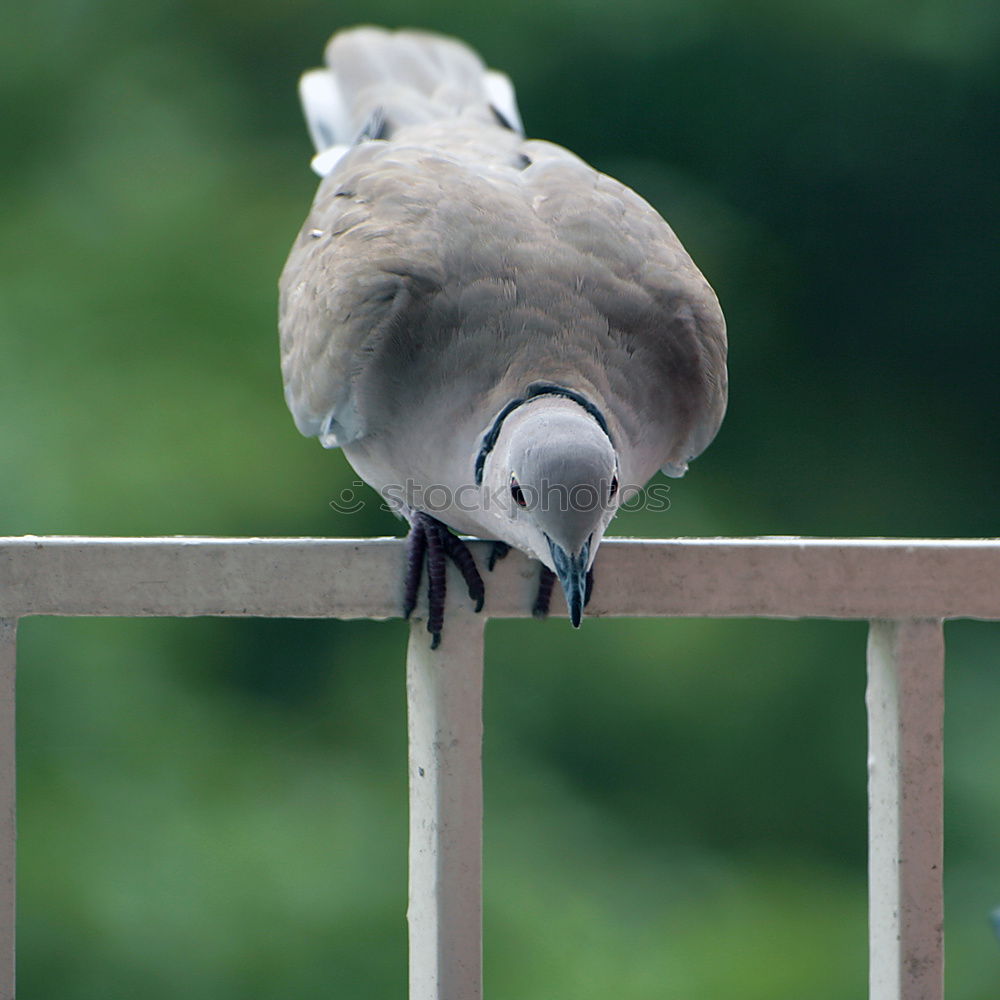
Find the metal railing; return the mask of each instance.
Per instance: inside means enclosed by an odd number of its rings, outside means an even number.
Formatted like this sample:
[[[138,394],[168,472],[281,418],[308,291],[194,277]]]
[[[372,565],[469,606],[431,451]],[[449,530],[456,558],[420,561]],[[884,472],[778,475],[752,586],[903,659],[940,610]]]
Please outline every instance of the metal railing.
[[[1000,619],[1000,540],[750,539],[605,540],[596,565],[600,580],[588,616],[764,617],[868,620],[870,1000],[941,1000],[943,993],[942,900],[942,810],[943,620],[958,618]],[[405,547],[399,539],[285,539],[0,537],[0,1000],[14,997],[15,748],[14,721],[17,620],[27,615],[234,616],[383,619],[398,616]],[[477,1000],[482,994],[481,856],[482,852],[481,709],[484,626],[490,618],[527,616],[537,582],[537,565],[514,552],[490,575],[486,609],[475,615],[455,576],[442,644],[432,653],[422,621],[414,621],[407,656],[410,810],[410,1000]],[[485,561],[485,543],[474,543],[476,558]]]

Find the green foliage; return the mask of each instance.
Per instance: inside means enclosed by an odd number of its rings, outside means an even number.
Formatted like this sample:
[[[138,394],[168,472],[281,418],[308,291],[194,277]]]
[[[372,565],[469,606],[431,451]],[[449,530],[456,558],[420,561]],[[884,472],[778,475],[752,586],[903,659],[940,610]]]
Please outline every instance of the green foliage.
[[[370,495],[360,515],[335,514],[328,502],[356,479],[342,458],[298,437],[282,402],[274,325],[276,277],[314,189],[294,85],[332,31],[357,19],[445,30],[466,38],[515,79],[528,132],[561,142],[635,186],[669,218],[719,291],[731,330],[732,405],[718,442],[671,491],[671,510],[622,516],[620,534],[995,535],[999,473],[994,457],[1000,243],[996,240],[1000,8],[968,1],[888,2],[514,2],[488,20],[477,4],[375,0],[362,11],[342,3],[193,0],[42,0],[6,11],[0,77],[6,153],[0,161],[0,533],[370,535],[398,530]],[[32,620],[21,625],[19,983],[29,998],[401,997],[405,990],[405,629],[398,623]],[[582,632],[532,621],[491,625],[487,674],[486,958],[491,997],[831,999],[865,994],[864,628],[834,623],[679,621],[586,623]],[[996,627],[962,624],[949,627],[948,838],[949,997],[972,1000],[995,994],[1000,952],[985,918],[1000,901],[1000,804],[991,764],[1000,753]]]

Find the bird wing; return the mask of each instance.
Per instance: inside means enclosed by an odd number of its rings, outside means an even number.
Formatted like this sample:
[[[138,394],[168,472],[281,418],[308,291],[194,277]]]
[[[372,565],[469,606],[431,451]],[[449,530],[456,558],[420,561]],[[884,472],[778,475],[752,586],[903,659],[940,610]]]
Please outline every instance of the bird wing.
[[[321,184],[311,211],[294,244],[280,280],[279,328],[286,399],[301,433],[319,436],[326,446],[340,446],[362,438],[369,426],[357,400],[356,385],[381,343],[391,336],[398,349],[400,340],[427,340],[427,332],[412,319],[416,308],[441,290],[462,285],[468,279],[459,242],[470,236],[463,207],[485,198],[494,183],[502,187],[503,161],[511,157],[518,138],[506,131],[508,149],[498,156],[495,143],[483,143],[480,125],[463,129],[453,125],[451,143],[462,155],[418,141],[410,143],[403,136],[393,142],[365,142],[351,150]],[[460,159],[478,162],[479,169],[471,172],[460,165]],[[500,201],[495,189],[488,201]]]
[[[715,293],[668,224],[652,206],[624,184],[596,170],[561,147],[536,141],[524,143],[523,151],[535,161],[523,176],[534,192],[532,201],[535,212],[550,228],[554,239],[576,252],[566,279],[573,279],[578,294],[605,319],[613,348],[601,359],[608,371],[609,390],[632,420],[631,437],[651,452],[669,475],[682,475],[687,463],[707,447],[721,424],[727,401],[725,321]]]
[[[597,396],[623,425],[626,438],[647,456],[640,464],[679,473],[714,437],[725,407],[725,329],[715,295],[662,217],[633,192],[555,144],[522,140],[514,132],[473,122],[402,129],[391,142],[364,142],[346,155],[322,184],[281,279],[281,338],[286,397],[300,430],[336,447],[361,439],[379,419],[399,420],[399,396],[413,394],[412,381],[426,382],[428,365],[435,365],[435,386],[457,378],[488,412],[537,378],[555,379]],[[380,364],[380,384],[367,395],[359,388],[373,364]]]

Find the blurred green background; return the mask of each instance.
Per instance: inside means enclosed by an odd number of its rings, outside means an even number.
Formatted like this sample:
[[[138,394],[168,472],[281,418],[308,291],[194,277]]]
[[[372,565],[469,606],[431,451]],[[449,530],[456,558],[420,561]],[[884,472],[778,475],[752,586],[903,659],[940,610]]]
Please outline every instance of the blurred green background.
[[[178,0],[22,0],[6,7],[0,47],[0,345],[0,533],[366,535],[399,531],[370,495],[361,515],[336,515],[327,502],[355,479],[342,457],[298,436],[282,401],[275,333],[276,277],[315,188],[294,86],[333,30],[361,21],[441,29],[465,38],[514,79],[529,134],[559,141],[637,188],[668,217],[720,294],[731,329],[732,407],[718,440],[673,489],[668,513],[621,517],[619,534],[996,535],[1000,262],[1000,6],[977,1],[690,0],[514,0],[500,9],[451,0],[346,2]],[[21,624],[19,994],[29,1000],[340,997],[385,1000],[405,995],[406,766],[402,623],[30,619]],[[864,626],[842,622],[689,621],[496,623],[489,627],[486,699],[486,987],[489,998],[850,1000],[866,993]],[[1000,901],[1000,627],[961,622],[948,626],[947,799],[947,927],[949,1000],[1000,996],[1000,948],[986,917]]]

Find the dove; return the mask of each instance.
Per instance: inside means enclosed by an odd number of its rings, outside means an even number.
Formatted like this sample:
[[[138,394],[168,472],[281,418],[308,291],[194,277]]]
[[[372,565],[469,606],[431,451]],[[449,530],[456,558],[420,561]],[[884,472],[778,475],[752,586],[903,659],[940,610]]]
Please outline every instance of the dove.
[[[322,182],[280,277],[279,327],[285,399],[300,432],[344,453],[354,470],[410,523],[401,607],[409,618],[426,571],[428,599],[427,627],[436,648],[443,630],[447,560],[455,562],[479,611],[485,599],[484,579],[460,533],[494,541],[488,567],[514,547],[542,563],[533,613],[545,616],[556,579],[562,587],[572,625],[579,627],[593,582],[593,566],[602,538],[619,507],[659,470],[678,478],[717,435],[727,403],[726,327],[716,295],[664,219],[642,197],[555,143],[525,138],[512,83],[459,40],[420,31],[360,27],[336,33],[325,47],[325,67],[304,73],[299,90]]]

